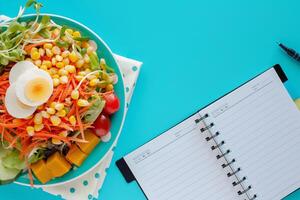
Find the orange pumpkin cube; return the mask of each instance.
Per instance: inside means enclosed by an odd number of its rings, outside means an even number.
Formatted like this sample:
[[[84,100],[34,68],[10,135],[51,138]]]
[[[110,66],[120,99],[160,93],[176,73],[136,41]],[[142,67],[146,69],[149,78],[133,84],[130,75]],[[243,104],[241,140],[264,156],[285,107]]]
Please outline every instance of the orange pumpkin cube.
[[[71,168],[71,166],[69,162],[58,152],[56,152],[48,158],[46,164],[47,168],[50,170],[53,177],[58,177],[62,176],[68,172]]]
[[[69,150],[66,156],[66,159],[70,162],[76,165],[76,166],[80,166],[86,158],[88,156],[80,150],[76,144],[73,144]]]
[[[31,169],[36,177],[40,182],[44,184],[53,178],[53,177],[50,170],[47,168],[46,163],[44,160],[39,160],[39,161],[31,165]]]
[[[91,130],[89,129],[84,132],[85,139],[87,142],[85,143],[81,142],[77,142],[77,144],[81,150],[82,151],[87,154],[91,153],[91,152],[97,145],[100,141],[100,138]]]

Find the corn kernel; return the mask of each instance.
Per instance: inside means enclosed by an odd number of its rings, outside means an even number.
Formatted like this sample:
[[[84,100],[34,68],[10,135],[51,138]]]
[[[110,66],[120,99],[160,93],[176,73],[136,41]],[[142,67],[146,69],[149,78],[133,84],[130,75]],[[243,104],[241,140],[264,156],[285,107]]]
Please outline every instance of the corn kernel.
[[[88,76],[87,77],[88,80],[92,80],[98,78],[94,75],[92,74]]]
[[[68,71],[66,69],[62,68],[58,71],[58,74],[61,76],[68,75]]]
[[[74,33],[73,31],[73,37],[81,37],[81,35],[79,31],[75,31]]]
[[[65,66],[70,64],[70,62],[68,58],[64,58],[62,62],[63,62]]]
[[[55,114],[55,109],[51,108],[47,108],[46,110],[48,114],[52,115]]]
[[[57,126],[61,123],[61,119],[57,116],[56,115],[52,115],[50,118],[51,123],[55,126]]]
[[[51,108],[55,109],[55,107],[57,104],[57,102],[51,102],[50,107]]]
[[[77,90],[73,90],[71,93],[71,98],[75,100],[79,98],[79,91]]]
[[[59,79],[61,77],[57,74],[51,75],[52,78],[56,78]]]
[[[33,136],[34,134],[34,127],[31,126],[27,126],[26,129],[27,133],[29,136]]]
[[[41,112],[43,118],[44,118],[48,119],[50,116],[48,112],[44,111]]]
[[[76,72],[76,68],[72,65],[67,65],[66,67],[65,65],[65,70],[67,70],[67,72],[71,73],[75,73]]]
[[[53,81],[53,86],[56,87],[60,84],[60,80],[58,78],[54,78],[52,79]]]
[[[39,48],[39,50],[38,50],[41,56],[44,56],[45,54],[45,50],[43,48]]]
[[[62,141],[56,138],[52,138],[51,140],[52,144],[58,145],[62,144]]]
[[[37,60],[40,59],[40,55],[38,51],[35,51],[31,53],[31,57],[33,60]]]
[[[70,34],[71,35],[72,35],[74,31],[71,29],[66,29],[66,32]]]
[[[52,68],[49,69],[49,73],[52,75],[54,75],[58,73],[58,70],[57,69],[52,67]]]
[[[39,67],[41,66],[42,62],[40,59],[35,61],[34,60],[34,64]]]
[[[56,103],[55,106],[54,106],[57,111],[60,111],[64,109],[64,104],[60,103]]]
[[[79,59],[77,55],[73,50],[69,55],[69,60],[74,63]]]
[[[36,113],[33,120],[34,122],[34,124],[42,124],[43,120],[42,118],[42,114],[41,113],[37,113],[37,115]]]
[[[52,53],[56,55],[61,54],[61,51],[59,47],[58,46],[54,46],[52,49]]]
[[[42,63],[42,65],[46,65],[48,67],[46,68],[51,68],[52,66],[52,65],[51,61],[47,60],[44,60]]]
[[[63,62],[63,57],[60,55],[56,55],[55,57],[57,61],[61,62],[62,60]]]
[[[91,87],[95,87],[99,82],[99,79],[95,78],[95,79],[90,80],[89,84]]]
[[[83,76],[77,75],[76,74],[75,78],[77,81],[81,81],[83,78]]]
[[[62,68],[65,66],[63,62],[57,62],[56,65],[57,66],[55,67]]]
[[[44,49],[52,49],[53,45],[50,43],[45,43],[43,46]]]
[[[113,85],[112,84],[108,84],[106,87],[106,91],[112,91],[113,89]]]
[[[31,47],[30,53],[37,52],[39,50],[35,47],[33,47],[32,49]]]
[[[76,119],[74,115],[73,115],[69,117],[69,121],[71,124],[71,125],[75,126],[76,124]]]
[[[59,111],[55,114],[60,117],[65,117],[67,113],[66,114],[66,109],[65,111],[64,109]]]
[[[57,62],[55,58],[53,57],[51,60],[51,62],[53,66],[56,65]]]
[[[35,124],[34,126],[34,130],[37,131],[41,131],[44,127],[44,125],[42,124]]]
[[[50,49],[46,49],[46,53],[47,57],[51,58],[53,55],[52,51]]]
[[[60,83],[63,84],[67,84],[68,82],[68,77],[64,75],[65,76],[61,76],[60,79]]]
[[[66,51],[63,51],[61,55],[63,58],[67,58],[69,56],[70,52],[68,50],[64,50]]]
[[[79,99],[77,102],[77,105],[80,107],[85,107],[89,105],[89,102],[87,100],[83,99]]]
[[[48,69],[46,65],[41,65],[40,68],[41,69],[45,71],[47,71],[47,69]]]
[[[81,68],[84,64],[84,60],[82,59],[78,60],[75,64],[75,65],[77,68]]]

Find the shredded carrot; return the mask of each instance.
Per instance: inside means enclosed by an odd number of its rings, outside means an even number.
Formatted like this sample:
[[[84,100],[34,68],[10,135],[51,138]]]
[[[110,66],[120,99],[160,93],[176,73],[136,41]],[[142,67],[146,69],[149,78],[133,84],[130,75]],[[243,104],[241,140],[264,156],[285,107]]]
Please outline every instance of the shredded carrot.
[[[41,46],[45,44],[45,42],[40,42],[42,43],[30,44],[25,46],[24,49],[26,52],[32,51],[30,50],[34,47]]]
[[[34,135],[37,137],[51,138],[55,138],[63,141],[67,143],[69,143],[69,140],[65,137],[64,137],[57,135],[42,131],[40,132],[38,132]]]
[[[7,128],[16,128],[22,126],[26,124],[26,122],[22,122],[24,123],[12,123],[10,124],[0,123],[0,126]]]
[[[48,106],[51,102],[55,102],[54,101],[59,95],[63,90],[64,85],[59,85],[54,92],[48,101]]]
[[[73,115],[74,115],[76,107],[75,103],[76,105],[76,102],[73,102],[72,108],[70,110],[67,116],[68,117],[72,116]]]

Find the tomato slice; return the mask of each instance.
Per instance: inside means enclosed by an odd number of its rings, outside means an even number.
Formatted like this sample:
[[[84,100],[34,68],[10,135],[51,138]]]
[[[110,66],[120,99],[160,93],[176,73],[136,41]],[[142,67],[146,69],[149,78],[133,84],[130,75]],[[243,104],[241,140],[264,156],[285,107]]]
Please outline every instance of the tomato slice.
[[[108,93],[103,95],[105,101],[106,101],[105,105],[104,110],[105,113],[110,115],[118,111],[120,107],[120,102],[118,98],[115,94],[116,93]]]
[[[109,117],[108,116],[104,114],[100,114],[93,124],[95,132],[99,137],[102,136],[106,135],[109,131],[111,126],[111,122]]]

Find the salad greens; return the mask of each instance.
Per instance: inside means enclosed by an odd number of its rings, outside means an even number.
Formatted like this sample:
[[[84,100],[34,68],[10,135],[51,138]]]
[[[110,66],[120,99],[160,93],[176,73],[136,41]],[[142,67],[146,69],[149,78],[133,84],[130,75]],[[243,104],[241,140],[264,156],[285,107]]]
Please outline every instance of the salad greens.
[[[92,106],[89,109],[85,114],[84,118],[84,122],[89,123],[93,123],[95,121],[102,111],[105,105],[105,100],[103,100],[99,95],[95,95],[91,97],[90,102],[92,102]]]

